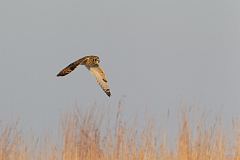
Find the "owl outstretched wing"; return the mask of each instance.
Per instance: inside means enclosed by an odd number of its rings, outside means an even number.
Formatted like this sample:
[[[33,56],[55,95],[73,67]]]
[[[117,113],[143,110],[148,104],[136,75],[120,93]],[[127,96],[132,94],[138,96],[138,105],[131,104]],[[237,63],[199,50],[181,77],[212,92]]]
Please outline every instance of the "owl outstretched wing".
[[[99,66],[91,67],[87,67],[89,70],[95,77],[98,83],[105,93],[110,97],[111,95],[110,88],[109,88],[107,79],[105,74],[102,68],[98,65]]]
[[[68,74],[73,71],[76,67],[84,62],[87,58],[88,57],[84,57],[70,64],[59,72],[57,75],[58,76],[64,76]]]

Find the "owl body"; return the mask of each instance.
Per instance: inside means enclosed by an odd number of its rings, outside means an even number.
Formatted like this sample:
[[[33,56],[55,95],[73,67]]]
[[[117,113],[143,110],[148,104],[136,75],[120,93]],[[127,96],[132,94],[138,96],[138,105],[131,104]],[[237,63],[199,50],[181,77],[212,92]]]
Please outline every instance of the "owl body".
[[[72,63],[60,71],[57,75],[58,76],[64,76],[68,74],[74,70],[78,65],[85,65],[85,66],[95,77],[98,83],[103,90],[109,97],[111,96],[110,89],[108,85],[108,82],[105,74],[103,70],[99,65],[100,60],[98,56],[86,56]]]

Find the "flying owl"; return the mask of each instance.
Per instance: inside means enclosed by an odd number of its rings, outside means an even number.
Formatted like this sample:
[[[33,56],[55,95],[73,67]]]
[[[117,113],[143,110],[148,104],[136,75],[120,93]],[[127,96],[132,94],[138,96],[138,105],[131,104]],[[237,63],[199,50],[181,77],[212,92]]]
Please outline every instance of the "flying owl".
[[[64,76],[68,74],[74,70],[78,65],[85,65],[85,66],[95,77],[98,83],[105,93],[110,97],[111,95],[110,88],[109,88],[107,79],[105,74],[103,70],[99,65],[100,60],[98,56],[94,56],[93,55],[89,56],[86,56],[72,63],[66,67],[57,74],[57,76]]]

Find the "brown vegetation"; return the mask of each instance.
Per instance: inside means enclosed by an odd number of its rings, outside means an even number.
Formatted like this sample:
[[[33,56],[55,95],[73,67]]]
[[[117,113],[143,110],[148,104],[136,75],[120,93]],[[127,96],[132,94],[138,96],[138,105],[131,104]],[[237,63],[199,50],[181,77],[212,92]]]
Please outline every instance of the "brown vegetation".
[[[169,149],[167,135],[163,134],[163,133],[157,136],[155,125],[151,121],[146,125],[144,129],[138,129],[134,126],[131,126],[122,120],[120,109],[116,115],[115,124],[115,128],[107,127],[104,129],[102,122],[104,118],[103,114],[99,114],[96,110],[91,109],[82,115],[77,109],[74,112],[65,114],[62,119],[61,125],[62,131],[62,143],[59,145],[55,145],[46,139],[43,147],[32,147],[40,144],[37,140],[32,140],[32,144],[26,144],[22,137],[17,124],[9,126],[0,126],[0,160],[231,160],[240,160],[240,126],[237,120],[233,122],[233,130],[235,134],[233,147],[229,147],[228,138],[224,135],[220,121],[218,121],[208,128],[200,120],[199,124],[194,124],[195,128],[194,129],[190,127],[190,122],[188,118],[189,112],[183,112],[175,149]]]

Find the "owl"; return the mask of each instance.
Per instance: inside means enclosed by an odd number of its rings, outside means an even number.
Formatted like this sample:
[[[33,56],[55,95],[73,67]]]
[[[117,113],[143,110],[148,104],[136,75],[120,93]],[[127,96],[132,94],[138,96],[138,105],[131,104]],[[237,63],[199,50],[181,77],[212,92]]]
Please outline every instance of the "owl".
[[[99,66],[100,60],[98,56],[90,55],[91,56],[86,56],[82,58],[81,58],[74,62],[70,64],[59,72],[57,75],[58,76],[64,76],[68,74],[74,70],[78,65],[84,65],[90,72],[94,77],[95,75],[96,80],[104,92],[110,97],[111,95],[110,89],[108,83],[108,81],[106,77],[105,73],[101,67]]]

